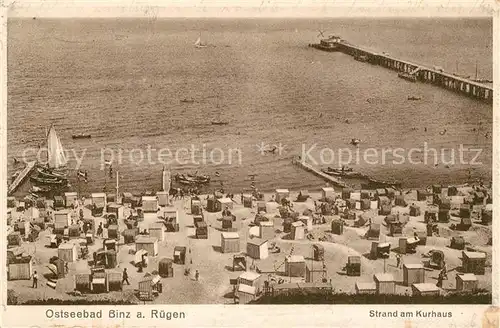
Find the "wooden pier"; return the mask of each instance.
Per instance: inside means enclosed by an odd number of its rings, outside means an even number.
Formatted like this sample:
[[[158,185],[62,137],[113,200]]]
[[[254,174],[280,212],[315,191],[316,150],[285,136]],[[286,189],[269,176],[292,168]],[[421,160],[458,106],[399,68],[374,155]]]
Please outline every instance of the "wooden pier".
[[[350,187],[350,186],[338,179],[333,176],[327,174],[313,167],[313,166],[298,158],[293,158],[292,163],[313,174],[334,185],[339,187],[346,188]]]
[[[350,43],[342,39],[338,39],[337,43],[339,51],[357,58],[361,57],[366,58],[366,62],[376,65],[382,66],[396,71],[401,73],[405,73],[415,77],[417,81],[428,83],[441,87],[459,94],[483,101],[493,104],[493,87],[489,85],[478,82],[446,72],[442,69],[436,66],[432,68],[422,65],[393,57],[385,53],[379,53]]]
[[[31,162],[27,163],[26,167],[22,170],[16,178],[8,188],[8,194],[9,196],[16,191],[19,187],[28,177],[34,169],[36,166],[36,161]]]

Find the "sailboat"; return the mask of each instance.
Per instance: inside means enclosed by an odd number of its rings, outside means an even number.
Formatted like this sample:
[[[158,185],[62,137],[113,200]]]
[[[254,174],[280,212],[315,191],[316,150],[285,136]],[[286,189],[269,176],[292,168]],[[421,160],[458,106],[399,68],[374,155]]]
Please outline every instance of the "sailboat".
[[[201,38],[201,32],[200,35],[194,44],[195,47],[198,48],[206,48],[207,46],[206,44],[202,43]]]
[[[493,83],[493,81],[492,80],[484,79],[480,79],[478,76],[478,62],[476,61],[475,77],[476,78],[472,80],[475,82],[482,83]]]
[[[46,135],[47,141],[47,163],[45,166],[39,165],[37,169],[39,176],[31,180],[41,183],[54,184],[60,185],[65,181],[67,181],[67,166],[66,168],[67,161],[62,144],[54,127],[51,125]]]

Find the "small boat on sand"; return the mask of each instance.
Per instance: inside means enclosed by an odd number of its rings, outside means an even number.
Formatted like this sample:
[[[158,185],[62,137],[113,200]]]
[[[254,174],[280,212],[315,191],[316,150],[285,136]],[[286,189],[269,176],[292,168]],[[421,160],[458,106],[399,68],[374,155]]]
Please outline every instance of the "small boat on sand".
[[[421,97],[412,96],[408,96],[408,98],[406,99],[413,101],[421,100]]]
[[[334,176],[346,177],[351,178],[367,178],[367,176],[359,172],[355,172],[352,168],[345,167],[341,168],[333,168],[329,167],[326,169],[322,169],[321,171],[326,174]]]
[[[72,135],[72,139],[87,139],[91,138],[91,135],[89,134],[74,134],[76,135]]]
[[[416,82],[417,80],[416,76],[412,74],[404,72],[402,72],[398,74],[398,77],[408,81],[411,82]]]

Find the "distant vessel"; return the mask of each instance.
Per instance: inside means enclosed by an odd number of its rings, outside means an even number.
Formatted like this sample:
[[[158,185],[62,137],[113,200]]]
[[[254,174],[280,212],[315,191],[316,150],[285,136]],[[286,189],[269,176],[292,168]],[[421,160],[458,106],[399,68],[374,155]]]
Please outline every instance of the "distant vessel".
[[[210,176],[204,175],[200,175],[186,174],[188,175],[180,174],[176,174],[174,177],[176,182],[187,185],[193,185],[206,184],[210,183]]]
[[[189,99],[185,98],[179,101],[182,103],[194,103],[195,101],[195,100],[191,98],[192,99]]]
[[[224,121],[215,120],[210,123],[213,125],[228,125],[229,123],[230,122]]]
[[[76,135],[72,135],[72,139],[87,139],[91,138],[91,135],[89,134],[74,134]]]
[[[408,98],[406,99],[414,101],[419,100],[421,100],[421,97],[412,96],[408,96]]]
[[[320,44],[309,44],[309,46],[320,50],[331,52],[335,51],[339,51],[339,44],[341,40],[340,36],[336,36],[332,35],[325,39],[320,40]]]
[[[201,32],[200,35],[196,41],[195,40],[194,46],[197,48],[206,48],[207,46],[206,44],[202,43],[201,38]]]

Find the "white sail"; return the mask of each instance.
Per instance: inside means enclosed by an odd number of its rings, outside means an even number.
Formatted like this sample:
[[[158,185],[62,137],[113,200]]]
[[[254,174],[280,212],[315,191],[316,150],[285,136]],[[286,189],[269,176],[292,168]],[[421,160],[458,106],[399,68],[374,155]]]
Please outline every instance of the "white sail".
[[[194,44],[196,46],[202,45],[201,44],[201,39],[199,36],[198,38]]]
[[[51,126],[48,133],[47,138],[48,163],[49,168],[61,168],[66,166],[67,162],[67,158],[66,158],[62,144],[54,128]]]

